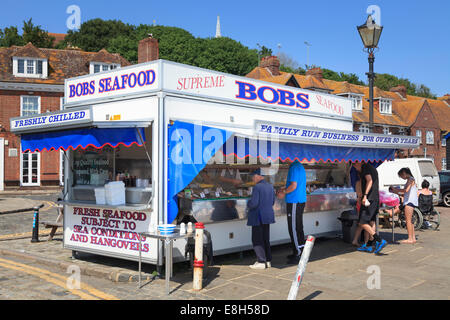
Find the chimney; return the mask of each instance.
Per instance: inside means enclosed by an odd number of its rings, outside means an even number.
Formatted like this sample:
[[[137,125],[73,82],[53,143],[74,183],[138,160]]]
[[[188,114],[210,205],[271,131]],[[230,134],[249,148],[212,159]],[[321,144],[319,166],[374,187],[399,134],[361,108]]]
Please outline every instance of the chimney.
[[[280,67],[280,62],[277,56],[266,56],[261,59],[260,67],[269,69],[269,70],[273,76],[277,76],[281,74],[279,69]]]
[[[142,63],[151,61],[159,59],[159,49],[158,40],[154,38],[149,33],[149,37],[144,39],[139,42],[138,47],[138,63]]]
[[[318,68],[313,68],[306,71],[306,75],[308,76],[309,75],[313,76],[320,80],[323,80],[323,72],[320,67],[316,67]]]
[[[398,86],[390,88],[391,93],[392,92],[395,92],[399,94],[405,99],[406,99],[407,95],[407,90],[405,86],[403,85],[398,85]]]

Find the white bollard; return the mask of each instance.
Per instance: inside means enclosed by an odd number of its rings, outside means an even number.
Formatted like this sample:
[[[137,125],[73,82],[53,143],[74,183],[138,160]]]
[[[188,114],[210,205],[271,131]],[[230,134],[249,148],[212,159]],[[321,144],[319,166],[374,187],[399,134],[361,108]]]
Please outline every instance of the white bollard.
[[[290,289],[289,294],[287,300],[296,300],[296,299],[298,292],[299,287],[303,278],[303,275],[305,271],[313,245],[314,245],[315,238],[312,236],[310,234],[307,238],[297,269],[295,277]]]
[[[195,248],[194,261],[193,268],[194,266],[193,275],[193,290],[197,291],[202,289],[203,271],[203,234],[204,226],[201,222],[195,224],[196,229],[195,230]]]

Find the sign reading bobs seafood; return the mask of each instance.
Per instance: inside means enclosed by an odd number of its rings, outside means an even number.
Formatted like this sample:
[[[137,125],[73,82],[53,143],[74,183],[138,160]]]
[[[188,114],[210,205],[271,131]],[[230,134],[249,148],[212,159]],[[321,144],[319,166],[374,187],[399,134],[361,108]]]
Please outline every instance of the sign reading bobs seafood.
[[[138,211],[133,211],[95,207],[67,206],[68,214],[65,215],[64,245],[73,248],[86,248],[97,251],[103,251],[118,254],[116,255],[138,256],[139,252],[139,236],[137,232],[147,231],[150,223],[150,212]],[[152,250],[152,243],[150,239],[142,237],[142,257],[155,258],[157,249]]]
[[[158,63],[154,62],[128,67],[116,69],[113,71],[98,73],[91,75],[68,79],[65,81],[65,104],[69,105],[75,103],[88,100],[103,98],[110,98],[116,96],[130,94],[136,94],[153,89],[158,88]]]

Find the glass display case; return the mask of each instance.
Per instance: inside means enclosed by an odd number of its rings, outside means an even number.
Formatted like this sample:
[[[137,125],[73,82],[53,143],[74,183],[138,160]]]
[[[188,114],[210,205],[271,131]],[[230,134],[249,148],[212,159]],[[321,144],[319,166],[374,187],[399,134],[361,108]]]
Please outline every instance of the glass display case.
[[[151,184],[151,162],[147,155],[146,150],[151,150],[151,139],[146,139],[145,148],[134,144],[129,146],[120,145],[114,148],[110,146],[106,145],[101,148],[86,147],[86,149],[78,148],[71,152],[71,170],[72,178],[71,201],[91,202],[96,203],[95,189],[104,187],[108,182],[117,181],[123,181],[125,188],[125,196],[127,204],[145,204],[149,202],[152,193]],[[151,131],[150,128],[146,128],[145,135],[150,138]]]
[[[180,213],[177,221],[182,221],[188,215],[201,222],[210,223],[236,219],[247,219],[247,202],[251,195],[254,184],[249,173],[260,167],[266,180],[272,184],[276,191],[285,186],[290,163],[286,162],[269,165],[259,164],[254,165],[244,164],[222,165],[207,165],[191,183],[190,185],[178,194]],[[350,208],[357,195],[350,185],[349,174],[349,165],[345,163],[323,163],[310,162],[302,163],[305,169],[307,184],[306,190],[307,194],[307,200],[304,213],[321,211],[342,210]],[[275,215],[285,215],[286,211],[284,199],[276,199],[274,206]]]

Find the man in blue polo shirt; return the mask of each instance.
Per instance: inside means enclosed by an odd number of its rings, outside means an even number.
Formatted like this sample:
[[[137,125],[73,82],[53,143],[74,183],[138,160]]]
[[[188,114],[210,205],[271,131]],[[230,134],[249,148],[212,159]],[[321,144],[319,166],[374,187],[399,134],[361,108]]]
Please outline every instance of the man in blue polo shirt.
[[[290,165],[287,178],[286,187],[281,190],[279,197],[281,198],[285,197],[287,212],[287,217],[288,227],[292,248],[292,254],[287,256],[289,264],[298,264],[300,257],[302,248],[304,247],[305,241],[303,226],[303,213],[306,201],[306,174],[303,165],[297,160]]]

